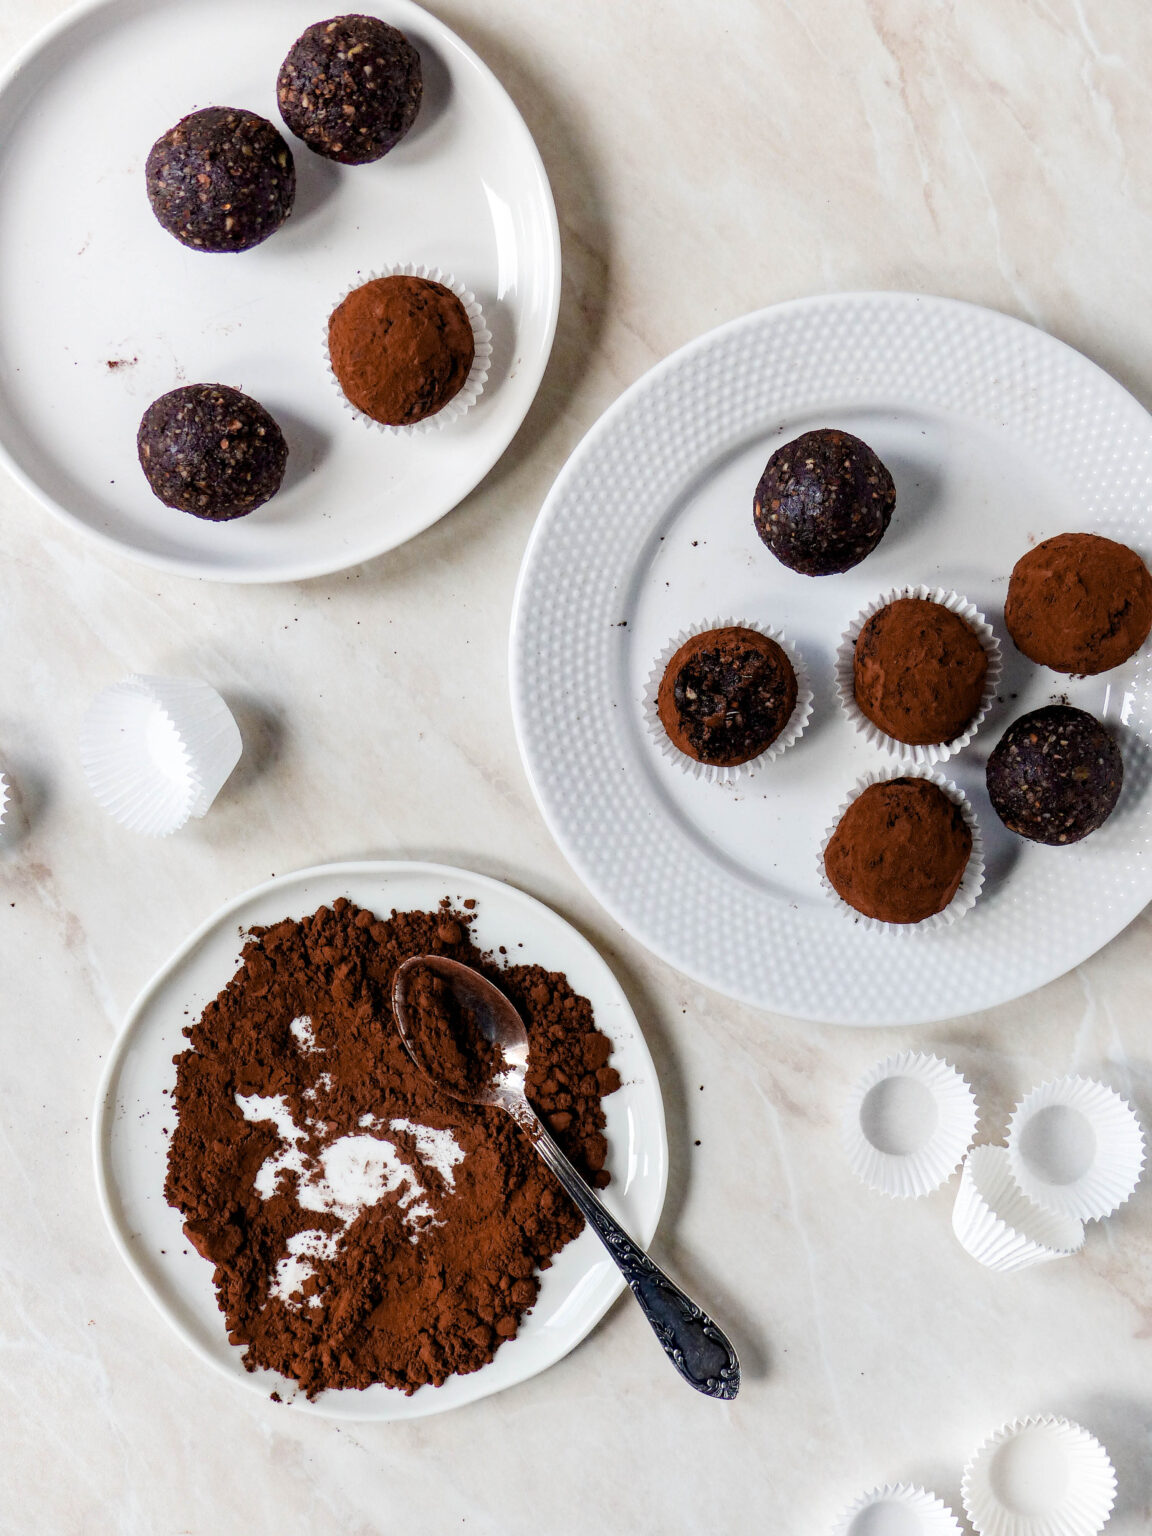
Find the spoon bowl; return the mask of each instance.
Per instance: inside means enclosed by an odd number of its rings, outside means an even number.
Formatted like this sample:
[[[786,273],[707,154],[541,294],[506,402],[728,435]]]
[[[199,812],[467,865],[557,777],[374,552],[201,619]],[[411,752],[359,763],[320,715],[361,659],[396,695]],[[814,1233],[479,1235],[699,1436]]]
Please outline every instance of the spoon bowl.
[[[630,1238],[548,1132],[525,1095],[529,1045],[527,1031],[518,1011],[496,986],[468,966],[444,956],[412,957],[396,969],[392,990],[393,1015],[402,1040],[415,1065],[438,1089],[463,1102],[502,1108],[516,1121],[615,1261],[674,1367],[696,1391],[724,1401],[736,1397],[741,1374],[736,1353],[726,1335]],[[429,1045],[437,1047],[436,1058],[429,1059]]]

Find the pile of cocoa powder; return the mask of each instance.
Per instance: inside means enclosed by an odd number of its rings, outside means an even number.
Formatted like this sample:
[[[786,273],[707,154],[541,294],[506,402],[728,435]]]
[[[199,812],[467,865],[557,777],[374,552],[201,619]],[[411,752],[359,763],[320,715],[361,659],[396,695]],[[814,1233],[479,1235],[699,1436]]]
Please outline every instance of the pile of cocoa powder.
[[[532,965],[504,965],[478,951],[469,933],[469,912],[393,912],[386,921],[342,899],[307,918],[252,931],[235,977],[186,1032],[191,1046],[175,1058],[177,1125],[170,1143],[165,1197],[185,1216],[188,1239],[212,1265],[230,1342],[244,1346],[246,1368],[268,1367],[299,1383],[310,1397],[327,1388],[362,1388],[380,1381],[406,1392],[486,1365],[536,1301],[539,1272],[583,1227],[579,1216],[510,1119],[499,1110],[472,1107],[440,1094],[413,1065],[393,1024],[390,1001],[394,969],[409,956],[440,953],[466,962],[496,984],[521,1012],[530,1036],[527,1094],[570,1156],[599,1188],[606,1186],[603,1096],[619,1087],[608,1038],[595,1028],[591,1005],[560,975]]]

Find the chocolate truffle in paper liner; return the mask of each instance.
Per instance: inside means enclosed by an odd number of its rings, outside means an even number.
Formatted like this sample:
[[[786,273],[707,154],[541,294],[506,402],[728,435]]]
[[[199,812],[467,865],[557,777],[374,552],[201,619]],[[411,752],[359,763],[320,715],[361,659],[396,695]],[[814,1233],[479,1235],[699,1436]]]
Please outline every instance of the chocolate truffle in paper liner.
[[[796,705],[798,689],[796,674],[786,652],[777,642],[755,630],[734,626],[701,632],[691,637],[672,655],[658,689],[656,711],[669,737],[678,749],[701,763],[735,765],[759,756],[784,730]]]

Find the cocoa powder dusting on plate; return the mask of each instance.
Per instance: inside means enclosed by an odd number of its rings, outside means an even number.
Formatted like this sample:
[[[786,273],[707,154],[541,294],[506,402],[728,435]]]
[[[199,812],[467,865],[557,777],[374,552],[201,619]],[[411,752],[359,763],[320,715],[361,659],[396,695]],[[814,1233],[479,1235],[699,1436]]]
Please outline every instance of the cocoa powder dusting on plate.
[[[166,1198],[185,1217],[187,1237],[211,1263],[230,1342],[244,1347],[246,1368],[268,1367],[292,1379],[311,1397],[327,1388],[362,1388],[380,1382],[407,1392],[486,1365],[536,1301],[539,1271],[581,1230],[583,1222],[512,1122],[501,1111],[464,1105],[437,1092],[408,1058],[391,1017],[392,974],[403,960],[422,953],[445,954],[471,965],[502,989],[524,1017],[530,1040],[527,1094],[571,1157],[599,1188],[608,1183],[601,1097],[619,1086],[608,1039],[596,1029],[590,1004],[560,975],[532,965],[500,966],[481,954],[472,941],[467,912],[393,912],[386,921],[341,899],[304,919],[252,931],[235,976],[186,1033],[191,1045],[178,1056],[174,1101],[179,1117],[169,1148]]]

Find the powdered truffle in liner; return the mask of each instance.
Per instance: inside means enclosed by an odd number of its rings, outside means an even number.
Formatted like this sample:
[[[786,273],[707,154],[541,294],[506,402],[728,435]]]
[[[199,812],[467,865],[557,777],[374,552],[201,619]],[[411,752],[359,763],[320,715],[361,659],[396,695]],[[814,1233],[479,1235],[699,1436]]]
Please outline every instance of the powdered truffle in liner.
[[[429,279],[396,274],[367,281],[347,294],[330,316],[328,332],[329,359],[338,383],[352,406],[373,420],[393,426],[410,426],[440,411],[465,386],[475,355],[475,337],[465,306],[447,286]]]
[[[897,599],[869,617],[857,638],[854,655],[854,695],[861,712],[892,739],[912,745],[944,744],[959,736],[980,710],[988,664],[987,654],[978,636],[963,618],[938,602],[911,597]]]
[[[972,835],[960,807],[933,782],[908,776],[869,784],[847,807],[826,846],[824,858],[826,877],[840,897],[863,915],[887,923],[914,925],[946,909],[960,887],[972,850]]]
[[[657,713],[670,739],[679,750],[700,762],[722,766],[746,762],[762,753],[784,731],[796,705],[798,686],[795,672],[785,650],[768,636],[742,626],[703,631],[687,640],[670,658],[657,692]]]

